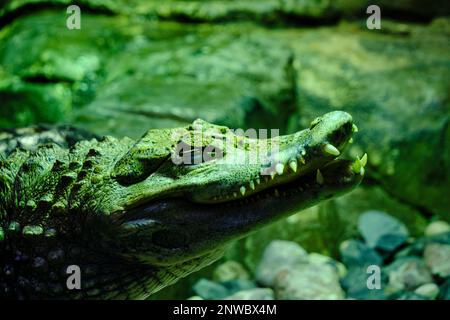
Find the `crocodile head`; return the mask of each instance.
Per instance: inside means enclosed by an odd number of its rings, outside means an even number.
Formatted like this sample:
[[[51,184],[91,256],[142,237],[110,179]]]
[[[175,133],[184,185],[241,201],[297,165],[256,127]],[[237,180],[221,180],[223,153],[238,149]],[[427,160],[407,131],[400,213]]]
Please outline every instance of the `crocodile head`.
[[[255,139],[255,132],[241,133],[200,120],[185,128],[168,130],[150,130],[117,161],[111,174],[120,186],[120,190],[111,201],[118,207],[110,210],[126,230],[121,241],[132,244],[134,256],[154,266],[166,266],[175,265],[205,256],[221,248],[230,241],[241,237],[273,221],[349,191],[359,184],[363,176],[365,160],[350,161],[337,159],[348,143],[357,129],[348,113],[336,111],[315,119],[308,129],[289,135],[273,137],[269,139]]]
[[[32,153],[19,150],[0,162],[4,169],[0,174],[0,212],[2,237],[0,241],[1,256],[14,258],[8,265],[15,265],[27,257],[16,269],[31,287],[21,288],[14,284],[7,290],[30,296],[44,297],[141,298],[212,262],[220,256],[226,244],[278,219],[349,191],[359,184],[364,174],[365,157],[352,161],[337,159],[351,139],[356,129],[349,114],[336,111],[315,119],[308,129],[289,135],[263,138],[250,130],[244,134],[199,120],[184,128],[149,130],[140,140],[105,138],[101,140],[82,141],[69,149],[46,145]],[[66,278],[59,271],[69,265],[78,265],[83,271],[83,288],[81,292],[64,290]],[[53,292],[43,291],[41,287],[56,288]],[[50,276],[40,270],[43,265]]]

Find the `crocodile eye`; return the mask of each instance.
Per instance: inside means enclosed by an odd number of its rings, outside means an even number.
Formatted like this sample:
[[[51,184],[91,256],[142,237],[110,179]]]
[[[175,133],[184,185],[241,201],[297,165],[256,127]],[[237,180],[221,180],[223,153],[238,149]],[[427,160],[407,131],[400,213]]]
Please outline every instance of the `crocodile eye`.
[[[315,118],[310,124],[310,128],[308,129],[312,129],[318,124],[322,121],[322,118],[320,117]]]

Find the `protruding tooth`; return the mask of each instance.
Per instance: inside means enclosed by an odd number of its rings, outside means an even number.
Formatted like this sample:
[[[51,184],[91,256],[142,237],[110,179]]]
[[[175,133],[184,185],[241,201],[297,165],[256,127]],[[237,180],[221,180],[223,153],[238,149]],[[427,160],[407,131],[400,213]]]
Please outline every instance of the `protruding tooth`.
[[[352,130],[354,133],[358,132],[358,127],[354,124],[352,124]]]
[[[279,193],[278,189],[275,189],[274,192],[275,196],[278,197],[279,197]]]
[[[353,163],[352,166],[353,171],[358,174],[359,172],[360,174],[361,168],[361,163],[358,157]]]
[[[318,169],[317,168],[316,176],[316,180],[318,184],[322,184],[324,183],[324,179],[322,174],[320,170]]]
[[[348,142],[351,144],[353,143],[353,138],[351,137]]]
[[[352,167],[353,171],[357,174],[359,174],[363,175],[365,171],[364,168],[364,166],[362,164],[362,159],[361,161],[358,157],[353,164]]]
[[[284,171],[284,165],[281,163],[277,163],[275,167],[275,169],[278,175],[282,175]]]
[[[329,144],[329,143],[325,145],[323,149],[325,152],[330,154],[334,156],[339,156],[340,152],[336,147],[331,144]]]
[[[289,166],[294,173],[297,171],[297,161],[293,160],[295,161],[290,161],[289,164]]]
[[[237,197],[237,193],[235,192],[233,192],[233,197],[237,198],[235,197]]]
[[[242,196],[244,196],[246,191],[246,188],[243,186],[240,187],[240,192]]]
[[[303,149],[301,152],[302,157],[303,156],[306,155],[306,151]]]
[[[251,180],[249,183],[250,188],[253,190],[255,190],[255,185],[253,181]]]
[[[368,153],[364,153],[364,154],[361,158],[360,160],[361,164],[361,166],[364,168],[365,167],[367,163],[367,157],[368,159],[367,154]]]
[[[305,157],[300,156],[299,159],[300,162],[304,165],[306,162],[304,158]]]
[[[267,183],[269,180],[268,176],[266,174],[264,177],[264,181]]]
[[[257,185],[259,185],[261,183],[260,178],[258,178],[255,180]]]
[[[273,180],[275,176],[275,172],[273,170],[270,174],[271,180]]]

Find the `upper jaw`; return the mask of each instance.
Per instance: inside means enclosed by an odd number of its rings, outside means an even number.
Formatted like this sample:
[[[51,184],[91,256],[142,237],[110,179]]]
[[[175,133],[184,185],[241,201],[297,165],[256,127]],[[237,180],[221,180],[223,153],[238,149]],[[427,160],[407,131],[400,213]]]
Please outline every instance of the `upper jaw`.
[[[310,128],[290,135],[282,136],[272,139],[272,144],[279,146],[277,152],[272,152],[265,162],[261,162],[256,165],[249,165],[247,169],[234,168],[232,165],[226,168],[224,183],[215,182],[205,187],[206,193],[198,190],[194,193],[187,193],[187,197],[193,202],[202,203],[216,203],[232,201],[251,196],[267,189],[288,183],[312,172],[316,173],[316,171],[333,161],[340,155],[351,140],[353,134],[356,130],[350,115],[344,112],[332,112],[314,120]]]
[[[286,184],[307,174],[313,173],[320,178],[320,169],[336,159],[343,151],[352,138],[353,134],[356,130],[350,115],[344,112],[332,112],[314,120],[309,128],[293,134],[270,139],[271,143],[275,143],[280,147],[277,153],[267,153],[267,160],[247,165],[227,163],[225,158],[189,167],[178,167],[168,160],[158,171],[147,179],[134,185],[127,187],[128,195],[123,208],[127,210],[154,200],[171,197],[183,197],[195,203],[213,204],[232,201],[247,197],[278,186]],[[364,165],[355,164],[355,170],[363,171]],[[265,140],[253,140],[252,143],[257,146]],[[173,177],[172,171],[180,173]]]

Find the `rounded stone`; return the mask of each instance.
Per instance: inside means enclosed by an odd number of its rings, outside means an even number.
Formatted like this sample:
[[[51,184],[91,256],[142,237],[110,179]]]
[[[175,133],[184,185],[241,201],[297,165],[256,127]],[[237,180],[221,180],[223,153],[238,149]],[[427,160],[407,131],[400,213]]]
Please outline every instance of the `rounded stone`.
[[[396,250],[401,245],[407,241],[409,234],[403,223],[385,212],[377,211],[367,211],[360,216],[358,223],[358,229],[369,247],[383,250],[389,252]]]
[[[256,270],[256,280],[264,286],[271,287],[273,284],[274,277],[281,271],[295,265],[305,263],[308,261],[308,254],[301,246],[294,242],[279,240],[274,240],[266,248],[263,254],[263,256]]]
[[[413,292],[421,296],[431,299],[435,299],[439,294],[439,287],[434,283],[429,283],[422,285]]]
[[[339,276],[335,268],[326,264],[302,264],[280,271],[275,277],[273,286],[277,299],[288,300],[337,300],[344,299],[345,295],[340,283]]]
[[[214,271],[213,276],[213,280],[220,282],[222,282],[239,279],[246,280],[250,278],[248,271],[239,263],[235,261],[230,260],[225,262],[217,267]]]
[[[437,275],[443,278],[450,276],[450,245],[446,244],[434,243],[429,243],[425,248],[423,255],[424,255],[424,259],[433,274]]]
[[[432,236],[439,234],[450,232],[450,226],[447,222],[443,221],[435,221],[431,223],[430,223],[425,230],[425,235],[429,237]]]

